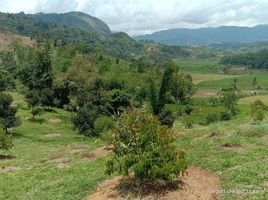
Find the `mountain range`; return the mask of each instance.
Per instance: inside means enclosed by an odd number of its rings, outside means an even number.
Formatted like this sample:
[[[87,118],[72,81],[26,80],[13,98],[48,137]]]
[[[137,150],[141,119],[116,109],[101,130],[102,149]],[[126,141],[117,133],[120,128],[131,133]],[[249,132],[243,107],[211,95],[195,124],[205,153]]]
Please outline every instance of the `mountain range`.
[[[214,44],[233,43],[248,43],[262,41],[268,41],[268,25],[258,25],[251,28],[249,27],[225,26],[214,28],[210,28],[190,29],[182,28],[165,30],[146,35],[142,35],[134,37],[137,40],[146,40],[153,41],[168,45],[172,45],[195,46],[201,46]]]
[[[41,41],[45,38],[52,40],[54,45],[61,45],[68,44],[79,45],[91,52],[128,60],[129,59],[134,59],[146,56],[156,59],[163,58],[167,59],[173,57],[171,58],[190,55],[185,49],[178,47],[170,47],[166,45],[157,44],[153,42],[149,42],[145,43],[137,41],[129,36],[129,35],[123,32],[112,33],[107,24],[99,19],[81,12],[71,12],[59,14],[53,13],[48,13],[26,14],[22,12],[17,14],[5,13],[0,12],[0,32],[13,33],[23,36],[29,37],[37,41]]]

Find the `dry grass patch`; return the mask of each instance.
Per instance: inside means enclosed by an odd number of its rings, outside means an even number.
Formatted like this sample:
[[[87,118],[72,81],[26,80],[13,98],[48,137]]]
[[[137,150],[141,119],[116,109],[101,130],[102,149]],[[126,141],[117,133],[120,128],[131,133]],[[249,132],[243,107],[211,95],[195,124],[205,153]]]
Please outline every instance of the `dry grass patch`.
[[[11,173],[17,171],[21,169],[20,167],[10,166],[6,166],[8,167],[4,166],[0,168],[0,173]]]
[[[64,157],[58,156],[54,156],[47,162],[50,163],[56,163],[58,168],[61,169],[65,168],[65,167],[69,166],[70,161],[66,158]]]

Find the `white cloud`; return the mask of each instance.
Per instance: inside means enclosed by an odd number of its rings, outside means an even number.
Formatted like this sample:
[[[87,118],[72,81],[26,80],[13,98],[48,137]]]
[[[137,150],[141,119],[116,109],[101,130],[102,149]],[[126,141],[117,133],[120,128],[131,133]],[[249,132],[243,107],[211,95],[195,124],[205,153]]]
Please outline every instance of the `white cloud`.
[[[185,27],[192,28],[211,26],[231,25],[250,26],[261,24],[268,23],[268,0],[209,0],[205,1],[201,0],[11,0],[0,0],[0,10],[6,12],[18,12],[23,11],[28,13],[43,12],[54,12],[81,11],[97,17],[103,20],[110,26],[112,30],[119,31],[124,31],[130,34],[138,34],[149,33],[160,30],[171,28]]]

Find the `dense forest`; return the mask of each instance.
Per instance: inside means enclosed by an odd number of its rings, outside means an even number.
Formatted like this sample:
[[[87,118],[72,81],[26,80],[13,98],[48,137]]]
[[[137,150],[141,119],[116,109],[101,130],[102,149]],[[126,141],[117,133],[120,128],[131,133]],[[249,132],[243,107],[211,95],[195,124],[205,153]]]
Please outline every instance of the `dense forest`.
[[[221,63],[223,64],[227,64],[239,66],[245,66],[251,69],[267,69],[268,67],[268,50],[266,49],[262,50],[255,52],[246,53],[234,55],[228,55],[222,58]]]

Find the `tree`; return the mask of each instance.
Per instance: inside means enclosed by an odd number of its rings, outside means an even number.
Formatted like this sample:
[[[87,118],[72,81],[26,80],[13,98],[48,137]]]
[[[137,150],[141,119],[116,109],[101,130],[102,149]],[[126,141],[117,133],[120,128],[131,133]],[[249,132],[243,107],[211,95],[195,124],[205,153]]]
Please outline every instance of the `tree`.
[[[187,169],[187,166],[184,153],[178,150],[172,143],[174,139],[173,131],[166,126],[161,125],[156,117],[141,110],[132,110],[134,111],[129,111],[121,115],[113,130],[113,155],[107,162],[107,168],[106,173],[111,174],[116,172],[126,176],[133,170],[135,178],[141,181],[170,181],[176,178],[179,174]]]
[[[0,92],[0,123],[6,133],[8,133],[8,128],[14,127],[18,125],[19,123],[18,119],[16,117],[17,110],[16,108],[11,106],[13,99],[10,95],[7,94],[2,92],[1,94]]]
[[[174,69],[172,65],[167,65],[167,67],[163,75],[163,76],[162,80],[158,97],[159,107],[159,111],[160,113],[165,106],[167,99],[167,94],[172,78],[174,71]]]
[[[167,92],[168,92],[171,81],[174,71],[174,67],[173,65],[169,65],[169,64],[170,63],[166,64],[166,69],[164,72],[161,83],[159,91],[157,96],[157,91],[155,83],[154,84],[153,80],[150,80],[149,85],[150,102],[153,110],[153,114],[156,115],[158,115],[162,111],[166,104],[167,100]]]
[[[263,120],[265,116],[264,111],[265,113],[266,108],[265,104],[260,100],[258,100],[254,101],[251,105],[251,116],[252,116],[255,123],[259,123],[259,122],[263,121]]]
[[[227,112],[232,113],[230,114],[235,115],[239,113],[239,109],[237,105],[237,103],[239,99],[237,95],[234,91],[232,87],[231,89],[227,89],[222,91],[222,94],[221,101],[224,107],[226,108]]]
[[[256,90],[257,82],[257,77],[254,77],[252,81],[253,89],[254,90]]]
[[[171,85],[171,92],[174,97],[175,97],[177,103],[178,102],[180,104],[186,105],[191,103],[191,98],[192,96],[195,92],[196,91],[193,83],[191,75],[186,74],[179,72],[177,72],[173,77]]]
[[[0,69],[0,92],[4,91],[10,88],[14,87],[15,83],[14,80],[9,73]]]
[[[95,136],[96,134],[94,131],[94,123],[98,116],[98,112],[96,107],[89,103],[78,109],[77,113],[74,116],[72,120],[75,128],[76,129],[82,134],[86,136]]]

